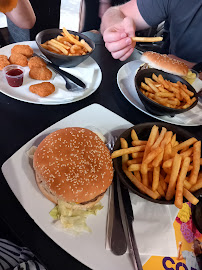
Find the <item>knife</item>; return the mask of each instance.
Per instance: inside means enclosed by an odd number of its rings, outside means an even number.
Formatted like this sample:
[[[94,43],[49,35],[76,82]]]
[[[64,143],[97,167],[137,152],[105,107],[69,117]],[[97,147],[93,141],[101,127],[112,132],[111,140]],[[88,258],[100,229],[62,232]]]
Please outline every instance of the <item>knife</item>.
[[[143,270],[138,250],[134,233],[133,228],[134,217],[133,212],[132,206],[128,189],[117,179],[117,184],[118,196],[120,205],[121,215],[128,245],[129,251],[130,256],[135,270]]]
[[[46,58],[46,57],[42,55],[38,55],[35,53],[32,55],[42,58],[47,65],[48,66],[56,73],[60,75],[64,78],[64,77],[67,78],[77,85],[85,89],[86,87],[85,83],[73,75],[61,69],[56,65],[51,62],[47,59]]]
[[[127,248],[127,244],[125,235],[122,222],[120,211],[118,195],[117,190],[117,185],[116,180],[117,182],[116,176],[116,172],[114,172],[114,176],[112,184],[110,187],[109,200],[108,222],[107,230],[107,234],[111,251],[116,255],[122,255],[126,252]]]

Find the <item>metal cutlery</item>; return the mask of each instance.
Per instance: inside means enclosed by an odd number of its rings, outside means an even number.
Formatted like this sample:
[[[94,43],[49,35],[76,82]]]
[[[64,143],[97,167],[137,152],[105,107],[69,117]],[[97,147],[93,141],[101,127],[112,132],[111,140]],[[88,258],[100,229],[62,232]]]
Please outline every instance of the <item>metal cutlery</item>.
[[[43,55],[38,55],[35,53],[32,55],[37,56],[43,59],[49,68],[50,67],[56,74],[60,74],[58,75],[62,76],[65,81],[67,90],[72,91],[80,91],[85,89],[86,87],[85,83],[73,75],[61,69],[56,65],[51,62]]]
[[[133,224],[134,218],[132,206],[128,189],[117,179],[117,187],[119,200],[121,216],[123,223],[123,225],[127,240],[129,251],[130,256],[135,270],[143,270],[137,246],[133,229]]]
[[[126,252],[127,248],[127,244],[125,235],[122,222],[120,211],[118,195],[117,190],[116,177],[116,172],[114,172],[113,182],[112,183],[109,190],[109,205],[107,221],[107,237],[111,251],[116,255],[122,255]],[[113,150],[114,144],[116,139],[114,137],[112,141],[106,146],[109,148],[110,152],[111,151]]]

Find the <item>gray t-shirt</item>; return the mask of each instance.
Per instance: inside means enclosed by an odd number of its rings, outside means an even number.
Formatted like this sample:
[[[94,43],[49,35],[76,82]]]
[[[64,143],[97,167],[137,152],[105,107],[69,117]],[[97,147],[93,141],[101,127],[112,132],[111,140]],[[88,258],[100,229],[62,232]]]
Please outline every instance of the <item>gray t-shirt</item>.
[[[202,0],[137,0],[137,3],[140,13],[147,24],[153,27],[166,20],[170,26],[169,30],[170,34],[170,53],[191,62],[202,62]]]

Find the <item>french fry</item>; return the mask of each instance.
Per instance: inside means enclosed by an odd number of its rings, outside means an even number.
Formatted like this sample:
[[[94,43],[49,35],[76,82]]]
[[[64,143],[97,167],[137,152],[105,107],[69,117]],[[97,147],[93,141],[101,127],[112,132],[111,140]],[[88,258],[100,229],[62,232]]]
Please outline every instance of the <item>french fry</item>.
[[[50,51],[58,54],[69,55],[69,56],[84,55],[87,53],[92,51],[92,48],[84,41],[86,40],[79,40],[79,36],[78,35],[76,36],[72,34],[71,34],[64,28],[63,27],[63,32],[55,38],[48,41],[40,45],[44,48]]]
[[[65,48],[67,50],[71,49],[70,48],[70,46],[68,46],[54,39],[51,39],[51,41],[59,46],[61,46]]]
[[[123,149],[127,149],[128,148],[128,144],[126,140],[124,138],[120,138],[121,148]],[[122,164],[126,164],[129,159],[129,158],[128,154],[126,154],[122,156]]]
[[[172,151],[172,146],[170,141],[165,147],[164,151],[163,160],[164,161],[168,160],[169,159],[170,159]]]
[[[128,171],[140,171],[141,167],[141,164],[131,164],[130,166],[129,164]]]
[[[189,188],[190,193],[191,192],[194,192],[202,188],[202,178],[201,178],[195,183],[197,184],[195,184]],[[185,187],[186,189],[186,186]]]
[[[154,89],[153,91],[152,88],[143,82],[141,82],[141,85],[142,89],[143,89],[151,93],[154,93]]]
[[[190,204],[196,205],[199,201],[194,195],[185,188],[183,188],[183,194],[186,199],[190,202],[192,203]]]
[[[132,41],[137,42],[158,42],[163,40],[163,37],[132,37],[132,39],[131,37]]]
[[[131,131],[131,135],[132,141],[138,141],[138,137],[137,134],[133,128]]]
[[[155,149],[155,148],[159,147],[159,146],[163,139],[166,133],[167,129],[163,127],[162,128],[161,132],[159,136],[156,140],[154,144],[152,145],[151,150]]]
[[[134,171],[134,175],[137,179],[140,183],[142,181],[140,172],[138,171]]]
[[[142,158],[134,158],[136,159],[128,160],[127,165],[130,166],[132,164],[141,164],[142,162]]]
[[[160,197],[165,197],[165,193],[160,183],[159,184],[157,189],[158,193],[162,196]]]
[[[154,192],[148,188],[139,181],[137,179],[132,173],[127,170],[126,166],[123,166],[123,170],[126,175],[136,187],[144,193],[151,197],[151,198],[156,199],[158,198],[159,194],[159,193]]]
[[[160,166],[156,167],[154,167],[153,171],[153,175],[152,190],[155,191],[156,191],[159,185],[160,175]]]
[[[154,158],[162,152],[162,148],[161,147],[157,147],[157,148],[151,151],[147,156],[143,162],[146,164],[148,164],[154,160]]]
[[[172,154],[173,155],[174,155],[179,151],[188,146],[190,146],[196,142],[197,142],[197,139],[193,137],[183,142],[178,145],[173,147]]]
[[[138,140],[132,141],[131,145],[132,144],[134,146],[146,145],[147,141]]]
[[[113,152],[111,157],[113,158],[122,156],[122,169],[131,182],[142,192],[155,199],[165,198],[167,200],[171,200],[175,196],[175,205],[180,209],[183,203],[183,196],[192,203],[195,204],[198,202],[197,198],[193,196],[190,192],[194,192],[202,188],[202,172],[199,171],[202,163],[201,152],[201,142],[195,138],[191,138],[183,142],[176,141],[176,135],[162,127],[160,134],[159,133],[159,129],[155,124],[151,130],[147,141],[143,141],[138,138],[136,132],[132,134],[131,130],[131,143],[134,147],[128,147],[128,142],[122,138],[120,139],[121,145],[121,149]]]
[[[140,145],[142,146],[131,147],[126,149],[122,149],[114,151],[111,156],[112,159],[115,158],[122,156],[125,154],[130,154],[136,152],[143,151],[145,149],[145,145]]]
[[[147,187],[149,186],[148,172],[147,170],[146,173],[142,174],[142,182],[146,188]]]
[[[192,186],[185,178],[184,183],[184,187],[189,190],[190,190]]]
[[[138,158],[139,158],[143,157],[144,153],[145,152],[136,152],[131,154],[133,159]]]
[[[64,48],[62,47],[64,46],[56,44],[52,41],[54,40],[50,40],[49,42],[48,40],[48,44],[52,46],[52,47],[56,47],[55,48],[60,50],[63,54],[68,55],[68,51]]]
[[[198,141],[194,143],[193,148],[193,168],[191,172],[191,174],[189,180],[190,184],[195,184],[197,180],[198,174],[200,169],[200,165],[201,149],[201,141]]]
[[[171,173],[169,183],[168,189],[166,195],[166,200],[171,200],[173,197],[175,193],[175,190],[177,178],[180,168],[181,162],[181,156],[177,154],[174,157]]]
[[[151,78],[146,77],[144,78],[145,82],[141,82],[142,93],[155,102],[156,102],[164,106],[171,108],[181,109],[185,109],[192,105],[195,101],[197,97],[193,97],[194,95],[195,94],[186,88],[188,87],[180,82],[174,83],[164,79],[162,75],[160,73],[158,77],[153,73]]]
[[[183,204],[183,191],[184,181],[186,177],[188,170],[190,162],[190,158],[188,157],[187,157],[183,160],[182,164],[179,176],[178,176],[176,188],[175,201],[175,206],[181,209]]]

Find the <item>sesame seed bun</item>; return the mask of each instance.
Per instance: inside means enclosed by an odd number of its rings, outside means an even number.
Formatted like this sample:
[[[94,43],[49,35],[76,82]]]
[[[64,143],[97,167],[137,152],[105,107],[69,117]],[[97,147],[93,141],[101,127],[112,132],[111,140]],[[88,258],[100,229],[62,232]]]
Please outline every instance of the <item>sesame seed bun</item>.
[[[47,198],[55,203],[60,199],[65,201],[75,208],[80,208],[85,209],[91,207],[100,200],[112,181],[113,177],[113,168],[112,161],[109,150],[98,136],[90,130],[83,128],[73,127],[75,128],[69,128],[61,129],[50,134],[40,143],[34,155],[33,164],[35,171],[37,183],[41,191]]]
[[[169,57],[165,54],[160,54],[155,52],[149,51],[143,53],[140,60],[146,63],[147,63],[154,68],[165,71],[166,72],[181,76],[186,76],[189,70],[187,65],[180,61]]]

